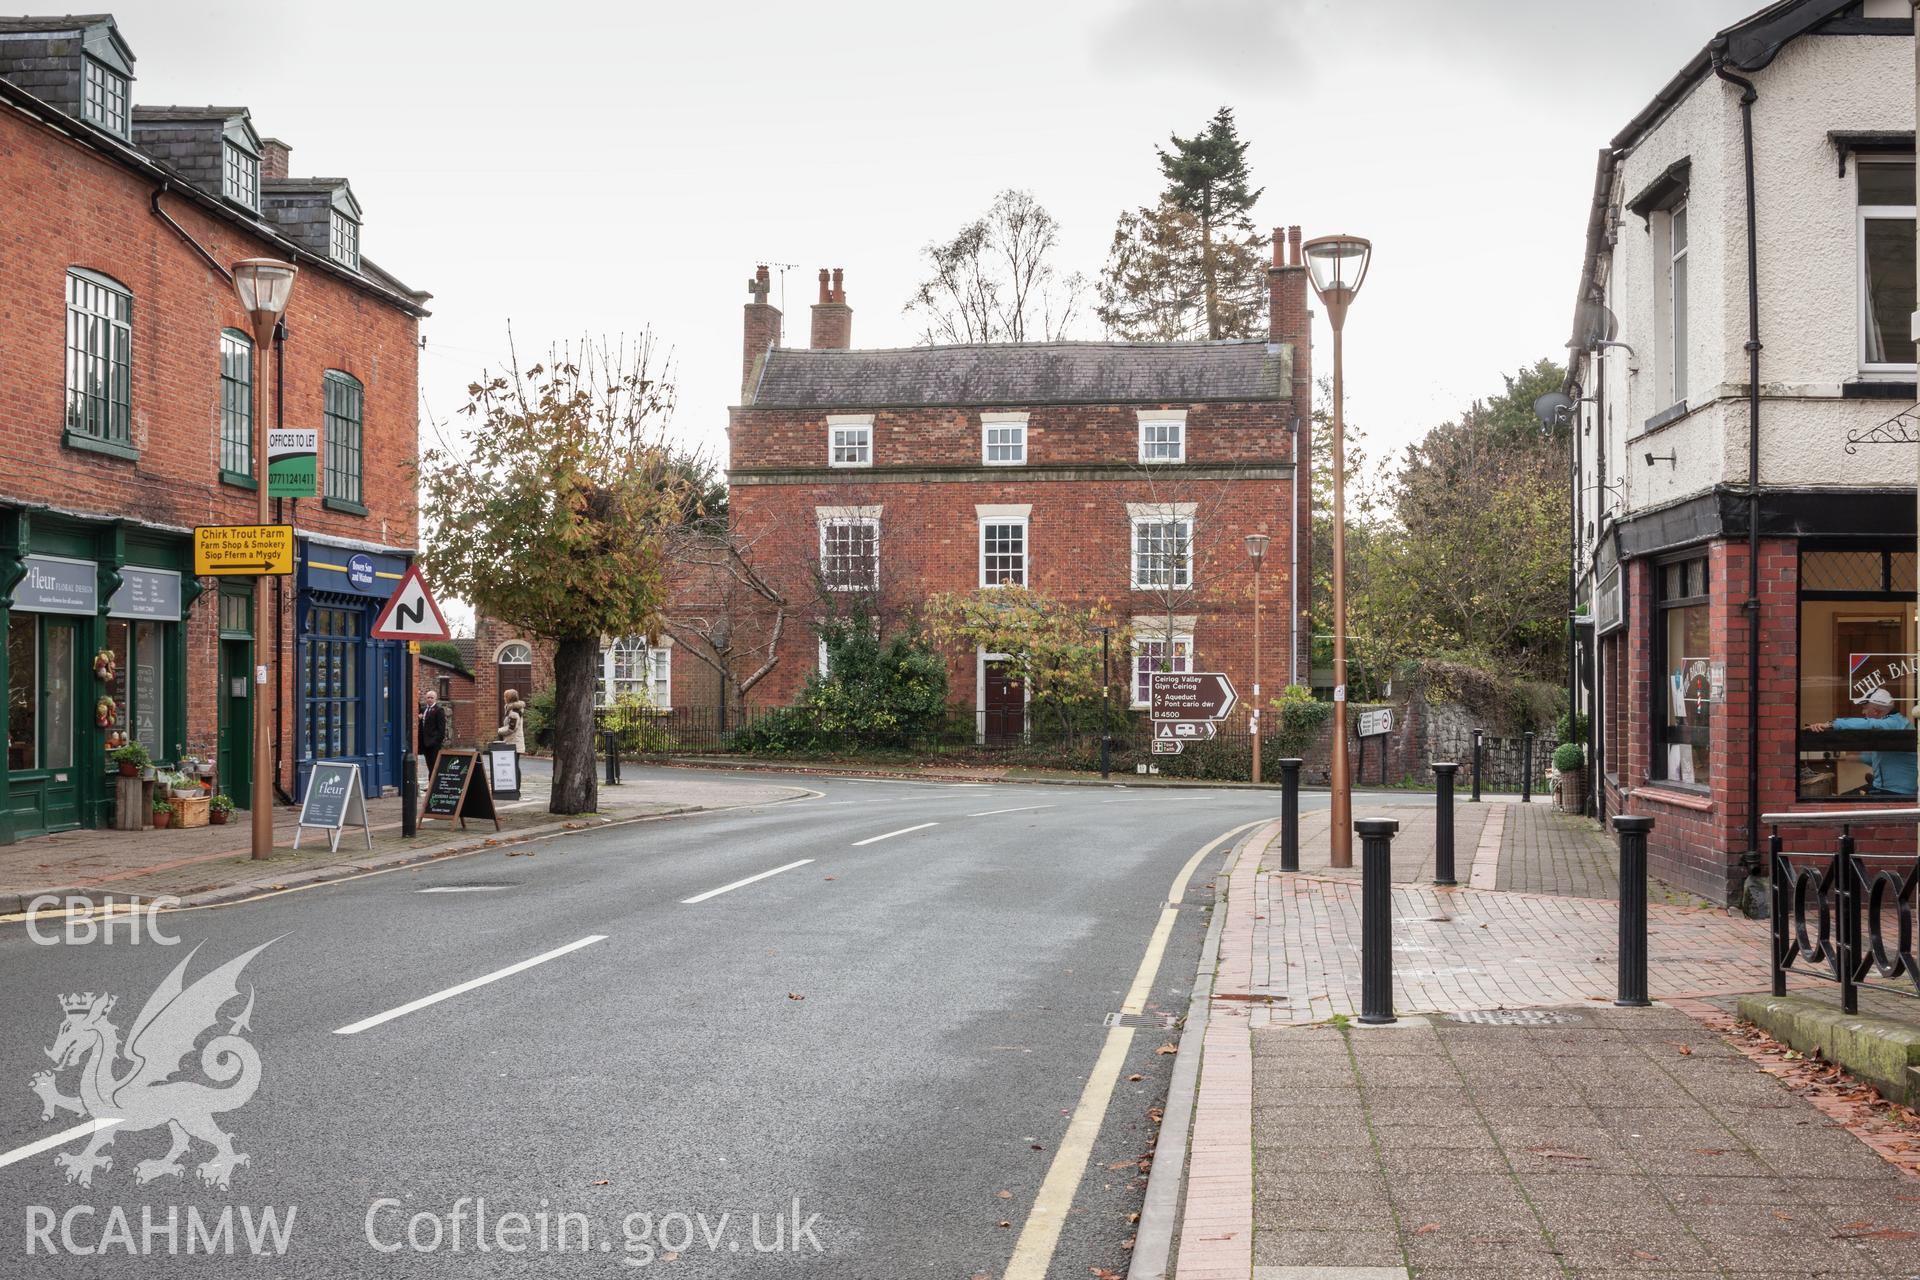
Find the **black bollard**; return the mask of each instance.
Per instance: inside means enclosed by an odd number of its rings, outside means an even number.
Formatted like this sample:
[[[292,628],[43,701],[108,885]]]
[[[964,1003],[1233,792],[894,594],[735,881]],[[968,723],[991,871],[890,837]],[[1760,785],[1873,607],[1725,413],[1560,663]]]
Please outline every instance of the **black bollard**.
[[[620,785],[620,766],[618,740],[614,730],[604,730],[602,740],[606,758],[605,773],[605,785]]]
[[[1371,1026],[1396,1022],[1392,1006],[1391,869],[1391,842],[1398,828],[1398,821],[1386,819],[1362,819],[1353,824],[1362,841],[1362,1009],[1358,1022]]]
[[[1484,729],[1473,729],[1472,753],[1471,802],[1481,802],[1483,763]]]
[[[1522,803],[1530,803],[1532,795],[1532,783],[1535,733],[1528,731],[1523,736],[1522,781]]]
[[[1452,886],[1457,884],[1455,872],[1454,819],[1454,776],[1460,766],[1456,762],[1434,762],[1431,766],[1436,776],[1435,878],[1434,885]]]
[[[1647,833],[1654,827],[1654,819],[1643,816],[1617,816],[1612,821],[1619,838],[1619,880],[1617,997],[1614,1004],[1623,1007],[1645,1007],[1651,1003],[1648,996],[1647,897]]]
[[[1282,872],[1299,872],[1299,785],[1303,759],[1289,758],[1277,761],[1282,774],[1281,867]]]
[[[419,798],[418,757],[408,752],[402,759],[402,838],[411,838],[416,836]]]

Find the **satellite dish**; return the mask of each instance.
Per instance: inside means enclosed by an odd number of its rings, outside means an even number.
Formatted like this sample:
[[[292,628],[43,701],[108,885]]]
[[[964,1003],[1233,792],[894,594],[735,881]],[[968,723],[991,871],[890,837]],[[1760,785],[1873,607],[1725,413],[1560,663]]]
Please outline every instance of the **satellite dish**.
[[[1602,302],[1590,299],[1581,302],[1576,309],[1574,324],[1574,339],[1568,345],[1574,349],[1589,350],[1599,343],[1614,340],[1618,331],[1618,319]]]
[[[1540,396],[1534,401],[1533,409],[1540,422],[1549,428],[1561,425],[1567,421],[1574,402],[1563,393],[1554,392]]]

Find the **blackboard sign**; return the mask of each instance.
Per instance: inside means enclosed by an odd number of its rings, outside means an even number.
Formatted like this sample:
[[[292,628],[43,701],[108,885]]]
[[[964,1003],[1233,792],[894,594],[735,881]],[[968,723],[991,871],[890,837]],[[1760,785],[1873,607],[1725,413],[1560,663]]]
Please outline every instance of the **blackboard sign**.
[[[359,764],[350,762],[317,761],[310,772],[293,848],[298,849],[305,828],[312,827],[329,831],[329,851],[337,851],[341,834],[347,826],[357,826],[363,830],[368,850],[372,846]]]
[[[500,825],[493,805],[487,770],[481,767],[477,752],[472,750],[442,750],[437,758],[428,784],[420,821],[434,820],[457,821],[464,830],[467,817],[487,818],[493,820],[497,831]]]
[[[510,743],[496,742],[487,749],[490,787],[493,797],[498,800],[520,800],[520,776],[517,749]]]

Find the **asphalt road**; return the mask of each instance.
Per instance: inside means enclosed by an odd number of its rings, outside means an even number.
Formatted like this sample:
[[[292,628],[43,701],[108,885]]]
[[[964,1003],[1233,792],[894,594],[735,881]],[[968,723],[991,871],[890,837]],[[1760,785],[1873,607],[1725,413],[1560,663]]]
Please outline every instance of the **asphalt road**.
[[[1164,1100],[1174,1037],[1162,1017],[1185,1010],[1223,844],[1199,865],[1170,914],[1131,1039],[1111,1035],[1182,868],[1212,839],[1244,823],[1274,815],[1274,793],[797,779],[822,793],[772,807],[636,823],[248,902],[160,917],[177,946],[129,938],[37,944],[20,925],[0,926],[0,1076],[14,1102],[0,1108],[0,1157],[89,1121],[69,1112],[44,1120],[32,1084],[62,1028],[65,995],[114,993],[112,1010],[75,1016],[81,1044],[105,1021],[124,1042],[153,1056],[168,1031],[190,1039],[211,1021],[192,982],[265,943],[245,966],[209,1035],[227,1031],[252,996],[245,1038],[258,1050],[258,1091],[243,1106],[210,1115],[245,1155],[228,1189],[203,1187],[195,1169],[213,1149],[195,1141],[181,1173],[137,1182],[137,1164],[165,1156],[168,1118],[191,1119],[221,1086],[121,1090],[126,1111],[90,1187],[55,1162],[84,1150],[89,1134],[0,1166],[0,1276],[625,1275],[657,1267],[677,1277],[809,1274],[850,1280],[1006,1275],[1018,1241],[1047,1276],[1122,1270],[1145,1182],[1137,1166]],[[129,1043],[140,1010],[194,946],[185,991],[138,1044]],[[1028,1228],[1051,1185],[1060,1233]],[[1091,1078],[1113,1086],[1107,1105],[1080,1105]],[[65,1094],[96,1058],[72,1062],[57,1078]],[[269,1211],[285,1234],[249,1246]],[[540,958],[432,1003],[409,1005]],[[181,1077],[204,1082],[198,1052]]]

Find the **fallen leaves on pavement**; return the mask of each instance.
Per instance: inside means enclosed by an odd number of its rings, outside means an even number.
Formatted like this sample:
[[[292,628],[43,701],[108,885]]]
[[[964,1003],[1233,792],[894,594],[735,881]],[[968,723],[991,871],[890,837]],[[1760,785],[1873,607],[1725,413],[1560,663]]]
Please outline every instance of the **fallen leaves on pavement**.
[[[1158,1047],[1155,1051],[1155,1055],[1172,1055],[1178,1052],[1176,1045],[1170,1042]]]

